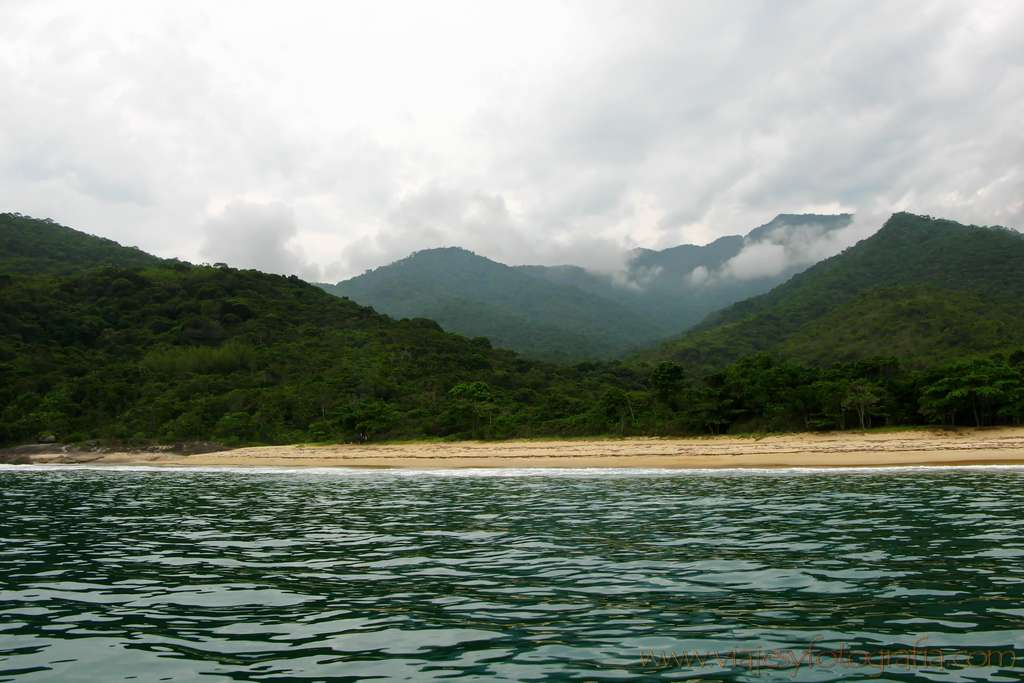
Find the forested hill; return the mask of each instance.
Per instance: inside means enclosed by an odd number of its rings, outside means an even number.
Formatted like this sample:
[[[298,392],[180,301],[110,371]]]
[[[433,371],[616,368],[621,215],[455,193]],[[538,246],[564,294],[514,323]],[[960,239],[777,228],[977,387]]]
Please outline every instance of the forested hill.
[[[639,347],[675,336],[721,307],[771,289],[808,265],[798,259],[774,273],[732,273],[729,263],[751,244],[768,243],[783,246],[813,241],[851,224],[852,215],[780,215],[746,235],[723,237],[705,246],[683,245],[658,251],[641,249],[623,255],[625,270],[615,275],[592,272],[578,266],[507,266],[458,248],[429,249],[342,282],[321,285],[326,291],[360,301],[394,317],[422,316],[437,320],[446,329],[470,336],[487,335],[497,346],[513,349],[529,357],[559,361],[621,357]]]
[[[109,267],[66,278],[27,278],[16,275],[0,279],[0,446],[53,438],[66,444],[96,439],[117,447],[212,439],[228,445],[433,438],[696,434],[708,432],[846,428],[876,424],[916,424],[939,421],[981,425],[1018,422],[1024,413],[1024,349],[1001,359],[982,358],[922,372],[908,372],[894,359],[878,358],[821,369],[776,362],[764,355],[743,359],[691,386],[678,366],[632,367],[616,362],[563,366],[520,359],[513,352],[492,349],[486,340],[445,333],[431,320],[415,319],[397,321],[296,279],[227,267],[177,266],[126,270]]]
[[[513,349],[529,357],[574,362],[586,359],[609,358],[648,342],[665,338],[677,330],[663,327],[620,303],[571,285],[551,282],[521,273],[512,268],[460,248],[441,248],[421,251],[399,261],[334,285],[320,284],[326,291],[361,302],[394,317],[426,317],[437,321],[447,330],[470,336],[487,336],[495,346]]]
[[[486,423],[491,435],[604,429],[603,418],[592,411],[606,393],[638,388],[635,374],[619,365],[575,369],[522,360],[511,352],[492,349],[488,341],[444,333],[433,321],[418,319],[397,321],[296,279],[257,272],[179,264],[172,267],[126,270],[110,267],[63,279],[9,278],[0,284],[0,443],[32,441],[44,433],[69,442],[89,438],[182,440],[214,437],[230,443],[377,438],[383,435],[414,437],[453,435],[472,436]],[[496,413],[497,402],[517,407],[515,421]]]
[[[111,240],[86,234],[58,224],[48,219],[35,219],[15,213],[0,213],[0,272],[37,276],[50,275],[65,275],[84,272],[100,266],[114,266],[124,268],[149,267],[168,262],[134,247],[125,247]]]
[[[874,354],[893,355],[916,365],[927,365],[959,357],[1014,348],[1023,341],[1021,318],[1017,314],[1024,299],[1024,240],[1019,233],[1007,229],[966,226],[951,221],[898,212],[877,233],[836,256],[815,265],[767,293],[736,303],[709,317],[689,333],[639,357],[645,361],[672,360],[682,364],[697,377],[744,356],[767,350],[790,360],[821,363],[859,358]],[[939,304],[944,300],[963,302],[966,309]],[[863,298],[875,290],[895,287],[900,289]]]
[[[434,320],[393,318],[294,278],[218,266],[210,267],[165,260],[43,220],[6,213],[0,262],[0,445],[32,441],[47,435],[67,443],[85,439],[145,443],[214,438],[228,444],[396,438],[599,434],[620,423],[628,404],[625,392],[642,390],[642,374],[617,363],[590,363],[578,368],[524,360],[512,352],[493,349],[489,340],[445,333]]]
[[[828,233],[847,227],[853,220],[852,214],[823,215],[817,214],[780,214],[767,223],[752,230],[745,236],[737,235],[722,237],[706,245],[685,244],[660,250],[635,249],[626,263],[625,270],[616,279],[575,266],[515,266],[518,271],[549,281],[573,285],[620,303],[677,334],[696,324],[709,314],[733,303],[767,292],[811,264],[798,260],[783,267],[780,271],[756,274],[731,272],[729,263],[747,247],[763,242],[790,248],[802,243],[814,242]]]
[[[687,434],[729,431],[837,428],[875,424],[920,424],[929,420],[979,425],[1018,422],[1024,414],[1024,350],[917,371],[892,358],[877,358],[820,368],[780,363],[765,354],[744,358],[694,384],[679,365],[584,362],[571,366],[522,359],[513,352],[492,348],[489,340],[446,333],[432,320],[391,318],[292,277],[182,263],[127,268],[108,266],[69,275],[36,277],[7,269],[23,256],[0,255],[0,446],[52,438],[65,443],[96,439],[118,446],[212,439],[228,445],[378,439]],[[1002,324],[1009,337],[1020,314],[990,315],[983,295],[907,285],[852,297],[847,305],[886,312],[884,301],[897,302],[908,315],[924,307],[959,315],[952,331],[979,340],[976,324]],[[885,331],[894,318],[875,314],[862,329]],[[58,242],[54,251],[69,265],[77,252]],[[814,343],[817,333],[789,338],[793,345]],[[961,344],[970,354],[988,350],[984,345]],[[1010,233],[989,232],[1001,239],[1020,240]],[[915,322],[924,331],[931,320],[918,317]]]

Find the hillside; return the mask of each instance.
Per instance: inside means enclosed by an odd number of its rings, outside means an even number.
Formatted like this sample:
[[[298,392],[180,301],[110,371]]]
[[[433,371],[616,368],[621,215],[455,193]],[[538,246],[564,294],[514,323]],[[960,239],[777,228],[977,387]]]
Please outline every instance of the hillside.
[[[995,353],[1010,354],[1024,345],[1024,303],[1004,300],[998,301],[982,295],[924,285],[907,285],[899,287],[882,287],[862,292],[772,349],[778,357],[822,366],[837,361],[851,361],[872,356],[891,356],[901,359],[907,367],[923,368],[952,363],[958,360]]]
[[[852,215],[782,215],[742,236],[723,237],[705,246],[683,245],[659,251],[636,249],[627,257],[625,271],[614,276],[593,272],[578,266],[506,266],[457,248],[427,250],[335,285],[320,285],[328,292],[360,301],[394,317],[427,317],[437,320],[445,329],[472,336],[487,336],[498,346],[515,350],[529,357],[560,361],[615,357],[675,335],[726,305],[769,290],[809,264],[797,258],[778,273],[736,273],[728,266],[745,248],[762,243],[782,246],[787,250],[850,224]]]
[[[569,284],[618,302],[676,334],[698,323],[709,314],[731,304],[768,291],[811,264],[798,259],[777,273],[765,274],[725,272],[729,263],[747,247],[764,242],[790,248],[803,241],[812,241],[828,233],[849,226],[853,215],[780,214],[771,221],[750,231],[745,237],[737,235],[722,237],[706,245],[681,245],[661,250],[635,249],[627,260],[625,272],[617,275],[616,279],[575,266],[515,266],[521,272],[553,282]]]
[[[946,220],[901,213],[892,216],[879,232],[836,256],[815,265],[767,293],[737,303],[711,315],[690,332],[639,357],[649,363],[669,359],[685,365],[694,376],[709,372],[741,357],[768,350],[801,361],[826,362],[870,353],[867,348],[890,355],[897,349],[903,358],[925,363],[950,355],[955,344],[915,344],[893,345],[897,336],[913,334],[905,328],[897,332],[893,324],[913,325],[913,318],[900,318],[901,295],[888,299],[878,296],[843,313],[837,310],[853,298],[878,288],[922,285],[982,297],[969,299],[976,316],[994,320],[1002,317],[994,312],[1004,306],[1013,311],[1024,295],[1024,241],[1016,231],[962,225]],[[837,334],[855,327],[860,350],[844,344],[829,350],[826,333],[816,337],[814,332],[824,332],[830,324]],[[865,326],[859,322],[867,305],[875,308],[874,320],[887,320],[887,324]],[[914,295],[941,301],[942,294],[920,292]],[[1002,343],[984,347],[995,351]],[[822,320],[835,310],[836,314],[826,322]],[[874,336],[866,336],[866,329],[875,330]],[[819,327],[810,329],[817,321],[823,321]]]
[[[586,362],[571,367],[523,359],[512,352],[494,349],[486,338],[446,333],[435,322],[420,318],[396,320],[292,277],[181,263],[129,268],[105,266],[82,273],[53,277],[26,276],[8,269],[23,257],[0,255],[0,446],[48,439],[69,443],[95,439],[118,447],[212,439],[228,445],[390,439],[683,434],[751,430],[843,428],[873,424],[968,423],[980,425],[1019,422],[1024,413],[1024,348],[1000,357],[976,358],[916,371],[894,358],[869,358],[822,368],[776,361],[764,354],[742,358],[696,383],[687,382],[684,369],[669,361],[655,366]],[[788,340],[795,355],[821,351],[820,338],[843,354],[874,352],[873,334],[895,338],[892,327],[910,319],[916,327],[901,339],[911,344],[928,334],[950,359],[989,350],[996,339],[1014,340],[1020,327],[1018,307],[982,294],[909,286],[865,292],[843,304],[864,323],[843,328],[843,308]],[[56,233],[58,255],[75,252],[60,240],[78,241],[70,231]],[[998,303],[998,316],[985,307]],[[1020,241],[1009,231],[998,236]]]
[[[58,224],[48,219],[37,219],[12,213],[0,213],[0,262],[4,272],[38,276],[80,273],[101,266],[114,266],[124,268],[156,266],[166,261],[142,251],[135,247],[124,247],[109,239],[92,236]]]
[[[599,433],[608,429],[604,394],[642,389],[636,374],[621,366],[593,366],[580,370],[518,359],[514,353],[492,349],[488,341],[443,332],[434,321],[419,319],[397,321],[296,279],[250,271],[179,264],[172,267],[127,270],[109,267],[66,278],[48,279],[6,275],[0,282],[0,444],[30,441],[47,434],[68,442],[99,438],[118,441],[215,439],[228,443],[282,443],[308,440],[461,435],[466,438],[484,430],[495,436]]]
[[[645,343],[668,336],[670,332],[621,304],[571,285],[555,283],[527,276],[514,269],[459,248],[442,248],[418,252],[407,258],[335,285],[320,284],[326,292],[359,301],[393,317],[428,317],[440,323],[446,330],[474,336],[487,336],[496,347],[513,349],[529,357],[553,360],[581,360],[587,358],[609,358]]]
[[[53,438],[64,443],[94,440],[121,446],[211,440],[229,445],[394,439],[683,434],[735,431],[850,428],[863,424],[919,424],[927,420],[979,424],[1018,422],[1024,413],[1023,349],[1003,359],[978,359],[910,374],[895,359],[877,358],[820,368],[775,362],[764,355],[744,358],[691,387],[670,362],[651,369],[588,362],[571,367],[521,359],[511,352],[492,349],[487,340],[445,333],[432,321],[420,319],[397,321],[299,280],[256,272],[180,264],[173,267],[125,270],[110,267],[61,279],[8,276],[0,281],[0,446]]]

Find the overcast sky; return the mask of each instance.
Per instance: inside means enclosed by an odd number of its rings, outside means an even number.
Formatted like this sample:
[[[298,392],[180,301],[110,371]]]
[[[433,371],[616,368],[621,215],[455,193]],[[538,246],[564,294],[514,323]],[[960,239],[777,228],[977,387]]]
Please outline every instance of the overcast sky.
[[[375,0],[315,2],[4,0],[0,4],[0,210],[42,217],[154,253],[336,281],[428,247],[462,246],[505,263],[569,263],[608,269],[629,247],[661,248],[747,232],[778,214],[855,212],[868,232],[896,209],[1024,230],[1024,3],[1014,0],[878,2],[681,2]]]

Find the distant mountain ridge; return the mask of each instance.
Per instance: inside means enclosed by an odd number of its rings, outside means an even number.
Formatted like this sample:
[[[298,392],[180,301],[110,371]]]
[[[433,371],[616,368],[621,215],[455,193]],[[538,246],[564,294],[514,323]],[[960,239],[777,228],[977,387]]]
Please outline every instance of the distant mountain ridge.
[[[669,331],[659,327],[621,304],[569,285],[549,282],[528,276],[515,269],[460,248],[449,247],[421,251],[387,266],[334,285],[319,284],[327,292],[361,302],[395,318],[427,317],[436,320],[447,330],[471,336],[487,336],[494,345],[553,360],[570,360],[607,356],[667,335]]]
[[[643,374],[621,364],[590,363],[582,368],[526,360],[481,340],[444,332],[434,320],[395,320],[350,300],[343,300],[299,279],[216,264],[210,266],[168,261],[47,221],[6,213],[0,245],[0,447],[31,442],[78,444],[71,452],[84,453],[97,438],[118,449],[164,443],[215,440],[223,444],[335,442],[385,438],[497,438],[623,434],[627,391],[644,393]],[[654,429],[659,417],[650,411],[636,414]]]
[[[427,317],[438,321],[445,329],[469,336],[486,336],[496,345],[535,358],[566,361],[616,357],[679,333],[719,308],[772,288],[809,264],[797,261],[767,274],[741,278],[722,270],[747,248],[762,242],[787,246],[794,234],[818,236],[850,225],[852,215],[781,215],[744,236],[723,237],[705,246],[683,245],[659,251],[635,249],[622,277],[598,274],[577,266],[507,266],[456,247],[425,250],[340,283],[319,285],[330,293],[351,298],[396,318]]]
[[[151,255],[135,247],[125,247],[112,240],[87,234],[61,225],[49,219],[36,219],[16,213],[0,213],[0,261],[3,265],[3,272],[34,276],[53,275],[66,275],[83,272],[102,266],[114,266],[122,268],[149,267],[175,262]]]
[[[909,366],[925,367],[990,353],[1006,353],[1024,346],[1024,235],[1008,228],[968,226],[947,220],[898,212],[875,235],[779,284],[789,271],[759,279],[733,280],[721,275],[744,249],[767,241],[784,245],[787,232],[811,229],[826,232],[848,226],[852,216],[780,216],[743,237],[725,237],[704,246],[684,245],[660,251],[638,250],[626,271],[627,286],[574,266],[506,266],[458,248],[428,250],[346,282],[320,287],[396,318],[428,318],[469,338],[486,337],[496,346],[513,349],[528,357],[565,362],[621,357],[634,348],[648,346],[633,358],[639,363],[680,362],[692,377],[712,372],[744,356],[767,351],[778,358],[820,365],[878,355],[895,355]],[[0,216],[0,276],[69,276],[105,266],[130,269],[182,264],[48,221],[6,212]],[[746,288],[763,287],[778,284],[768,292],[733,302],[706,316],[679,338],[653,345],[682,331],[678,325],[690,315]],[[693,272],[704,268],[714,286],[694,282]]]
[[[843,428],[859,424],[1020,424],[1024,404],[1024,238],[1005,228],[984,228],[908,214],[895,214],[880,232],[764,294],[735,304],[710,317],[696,331],[629,362],[589,362],[555,365],[522,358],[471,334],[447,334],[435,321],[419,318],[397,320],[290,276],[164,260],[45,221],[7,213],[0,262],[0,445],[55,440],[74,443],[101,438],[115,447],[214,439],[229,445],[377,439],[659,435]],[[395,289],[403,300],[418,297],[470,325],[492,324],[495,317],[521,335],[565,334],[565,343],[593,343],[598,334],[573,339],[560,320],[606,330],[613,320],[630,333],[630,310],[575,287],[562,288],[458,249],[416,254],[375,283]],[[460,297],[437,298],[449,284],[493,297],[491,305]],[[437,276],[434,290],[414,289],[424,270]],[[507,313],[497,306],[503,296],[519,303],[522,315]],[[723,272],[737,263],[731,256],[718,267]],[[555,310],[562,318],[534,322]]]
[[[987,228],[907,213],[897,213],[875,234],[838,255],[826,259],[766,293],[735,303],[711,315],[683,336],[637,356],[637,360],[651,362],[674,360],[696,376],[710,372],[744,356],[766,351],[785,359],[823,364],[838,360],[852,360],[872,354],[894,355],[915,364],[929,364],[954,358],[1017,348],[1024,342],[1024,241],[1021,234],[1003,227]]]
[[[574,266],[516,266],[522,272],[554,282],[569,284],[624,304],[662,327],[678,333],[701,321],[705,316],[730,304],[766,292],[811,265],[814,261],[798,261],[775,272],[760,276],[739,278],[721,271],[746,248],[762,242],[785,245],[796,231],[819,236],[846,227],[852,223],[853,215],[780,214],[771,221],[754,229],[744,237],[737,235],[722,237],[706,245],[682,245],[661,250],[636,249],[627,265],[624,283],[617,283],[609,277]]]

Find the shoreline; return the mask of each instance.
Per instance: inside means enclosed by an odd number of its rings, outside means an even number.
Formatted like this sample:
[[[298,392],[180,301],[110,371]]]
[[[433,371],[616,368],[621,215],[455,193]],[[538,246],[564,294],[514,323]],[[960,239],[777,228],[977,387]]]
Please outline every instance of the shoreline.
[[[687,438],[660,437],[596,440],[414,443],[381,445],[368,444],[302,445],[248,447],[194,455],[142,452],[36,454],[29,458],[31,464],[145,465],[157,467],[336,467],[389,469],[528,468],[623,468],[724,469],[786,467],[880,467],[926,465],[961,465],[1024,464],[1024,427],[1002,427],[953,431],[929,430],[883,433],[803,433],[757,437],[722,436]]]

